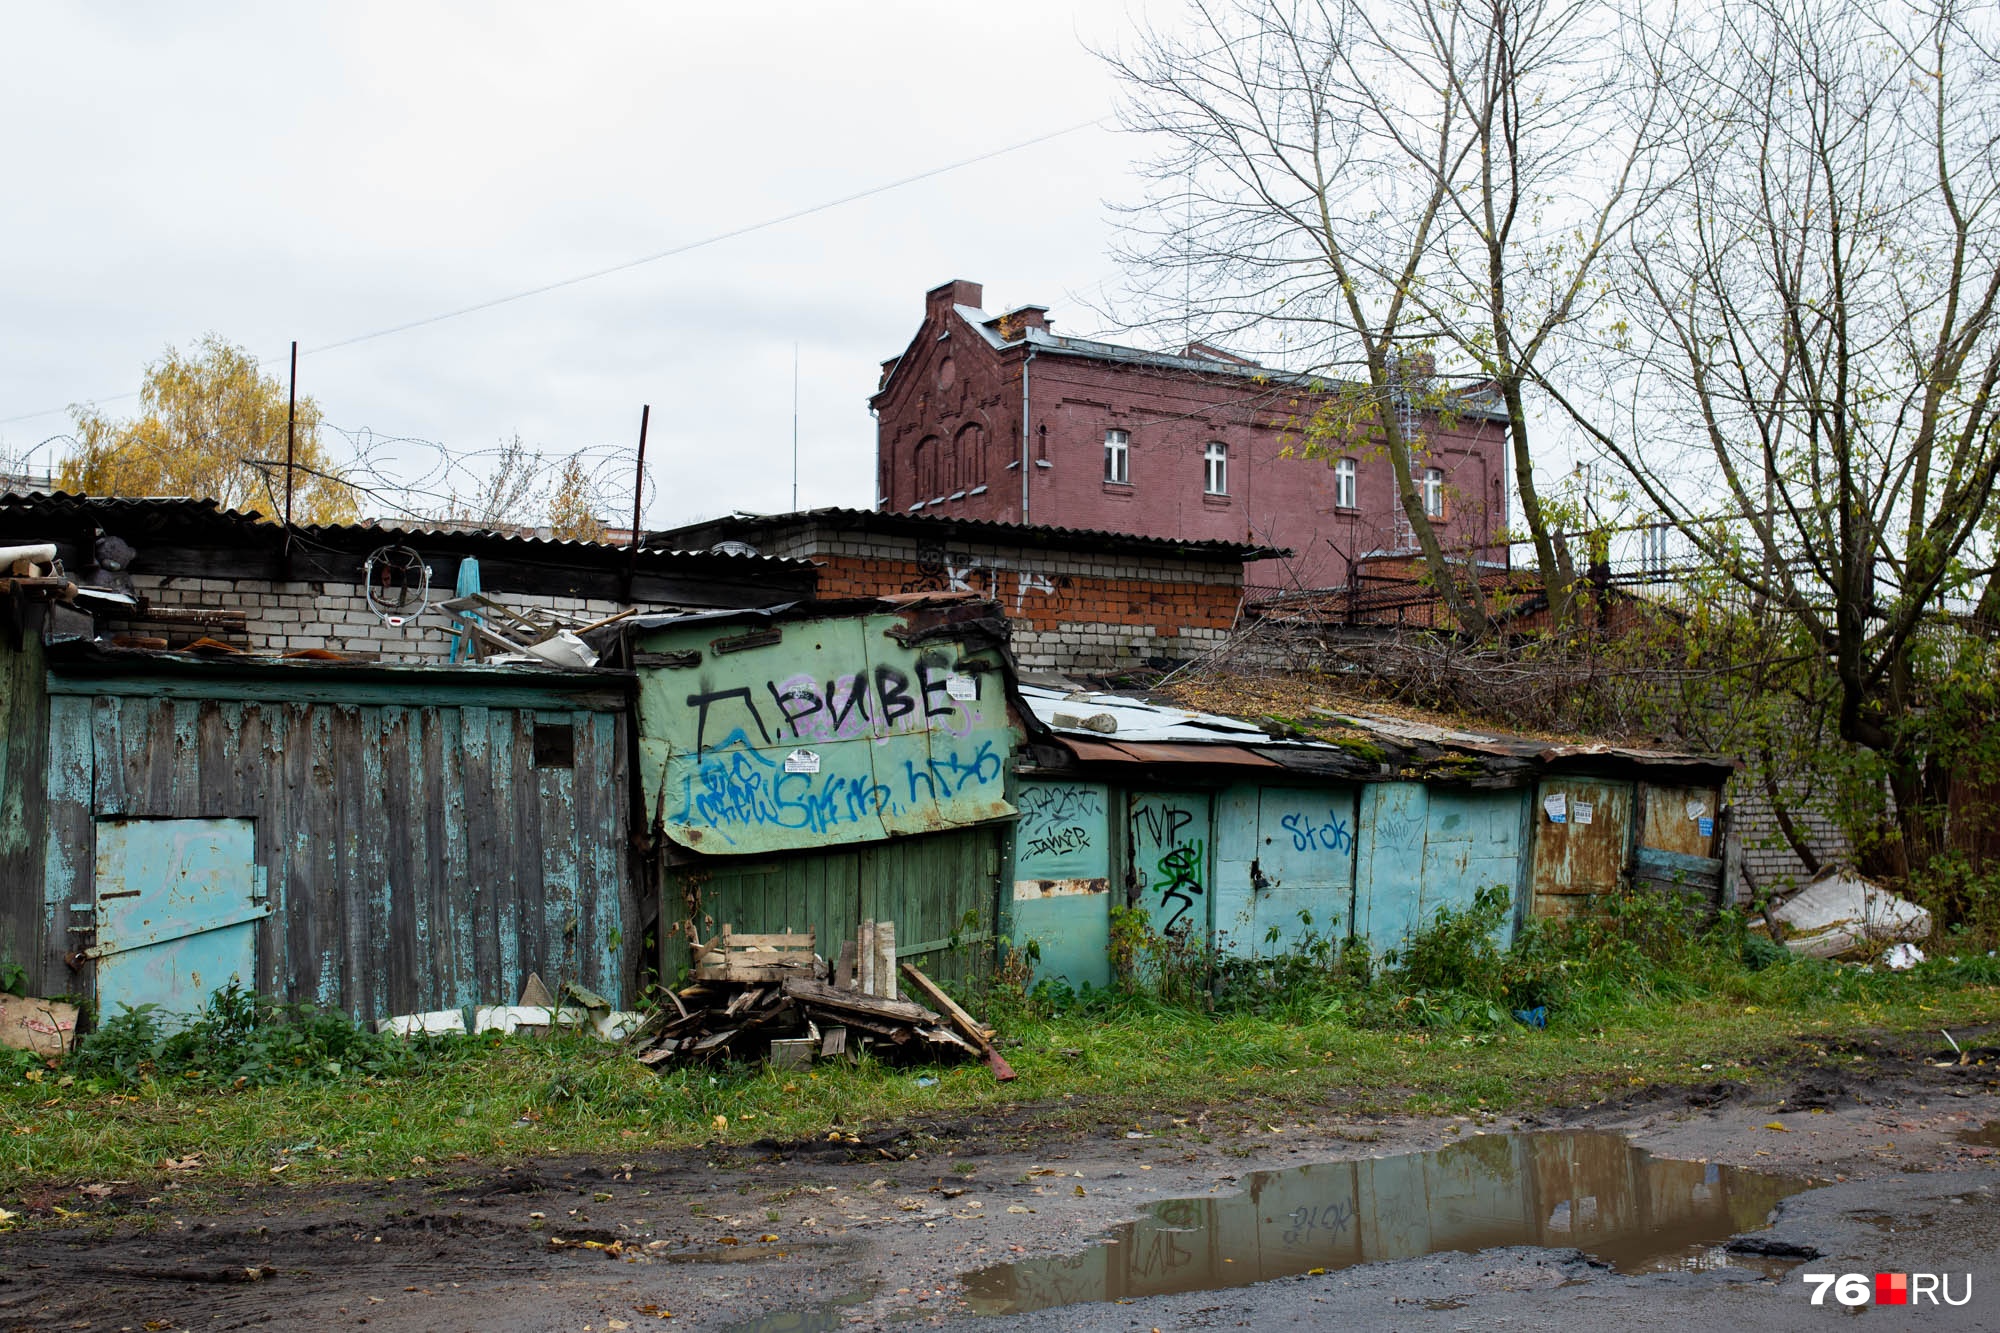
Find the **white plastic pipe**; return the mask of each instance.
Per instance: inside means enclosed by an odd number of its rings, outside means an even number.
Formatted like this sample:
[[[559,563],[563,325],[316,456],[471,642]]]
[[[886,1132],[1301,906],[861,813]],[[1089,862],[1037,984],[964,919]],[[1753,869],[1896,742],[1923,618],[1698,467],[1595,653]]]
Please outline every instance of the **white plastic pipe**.
[[[0,570],[11,570],[17,563],[26,562],[48,565],[56,561],[57,547],[51,543],[11,546],[0,546]]]

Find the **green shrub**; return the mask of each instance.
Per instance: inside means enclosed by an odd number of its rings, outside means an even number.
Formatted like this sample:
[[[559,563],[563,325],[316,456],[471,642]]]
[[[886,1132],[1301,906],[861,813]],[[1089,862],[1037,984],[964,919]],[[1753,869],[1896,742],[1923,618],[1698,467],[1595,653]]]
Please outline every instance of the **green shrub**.
[[[138,1082],[148,1077],[181,1079],[216,1086],[263,1086],[284,1083],[325,1081],[351,1076],[405,1074],[473,1039],[429,1038],[410,1040],[373,1032],[340,1013],[302,1005],[283,1005],[232,986],[214,993],[205,1009],[179,1030],[169,1030],[155,1005],[127,1006],[82,1040],[70,1059],[71,1071],[113,1084]]]

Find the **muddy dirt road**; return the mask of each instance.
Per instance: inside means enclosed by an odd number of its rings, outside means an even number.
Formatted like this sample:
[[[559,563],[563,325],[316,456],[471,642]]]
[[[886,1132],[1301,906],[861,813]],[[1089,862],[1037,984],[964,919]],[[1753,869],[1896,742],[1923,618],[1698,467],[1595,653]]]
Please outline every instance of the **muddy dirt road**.
[[[1878,1047],[1779,1072],[1760,1084],[1640,1090],[1614,1102],[1507,1119],[1252,1119],[1220,1107],[1059,1133],[1031,1108],[1002,1119],[915,1124],[850,1142],[775,1144],[597,1160],[553,1160],[331,1188],[115,1190],[105,1199],[57,1186],[30,1195],[35,1225],[0,1237],[0,1330],[209,1330],[260,1326],[421,1330],[816,1329],[919,1323],[1074,1330],[1214,1327],[1561,1328],[1608,1316],[1633,1327],[1808,1326],[1840,1314],[1807,1303],[1802,1271],[1971,1273],[1972,1305],[1923,1315],[1925,1327],[2000,1327],[2000,1128],[2000,1075],[2000,1063],[1934,1068],[1926,1050]],[[1515,1203],[1399,1196],[1389,1185],[1408,1153],[1467,1143],[1427,1162],[1475,1193],[1509,1160],[1517,1177],[1626,1150],[1593,1132],[1624,1135],[1659,1158],[1686,1161],[1677,1198],[1716,1201],[1715,1216],[1780,1220],[1754,1238],[1776,1254],[1726,1254],[1720,1234],[1675,1233],[1665,1272],[1620,1272],[1555,1242],[1609,1225],[1597,1209],[1660,1207],[1642,1172],[1625,1195],[1576,1192],[1551,1209],[1545,1192],[1527,1214],[1537,1248],[1487,1248],[1512,1236],[1467,1222]],[[1261,1251],[1235,1222],[1112,1232],[1165,1199],[1227,1200],[1252,1187],[1276,1200],[1304,1163],[1349,1162],[1363,1216],[1281,1207]],[[1152,1261],[1093,1243],[1111,1233],[1202,1256],[1197,1285],[1240,1281],[1229,1254],[1288,1251],[1315,1227],[1340,1240],[1317,1275],[1269,1259],[1257,1285],[1194,1291],[1141,1274]],[[1054,1257],[1080,1303],[1027,1311],[1051,1293],[1026,1277],[979,1270]],[[1419,1233],[1479,1245],[1478,1253],[1424,1255]],[[1585,1131],[1562,1141],[1501,1139],[1513,1130]],[[1811,1179],[1778,1189],[1766,1200],[1763,1172]],[[1736,1214],[1718,1202],[1734,1187]]]

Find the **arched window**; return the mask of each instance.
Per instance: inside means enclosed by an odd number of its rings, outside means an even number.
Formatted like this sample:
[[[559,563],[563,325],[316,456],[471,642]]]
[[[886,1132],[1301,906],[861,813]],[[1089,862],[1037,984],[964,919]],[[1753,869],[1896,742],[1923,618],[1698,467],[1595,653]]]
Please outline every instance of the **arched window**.
[[[984,429],[977,423],[968,423],[958,432],[955,449],[958,473],[956,489],[971,490],[986,485],[986,443]]]
[[[1204,453],[1205,475],[1205,494],[1224,497],[1228,494],[1227,483],[1227,470],[1228,450],[1225,444],[1219,441],[1208,443]]]

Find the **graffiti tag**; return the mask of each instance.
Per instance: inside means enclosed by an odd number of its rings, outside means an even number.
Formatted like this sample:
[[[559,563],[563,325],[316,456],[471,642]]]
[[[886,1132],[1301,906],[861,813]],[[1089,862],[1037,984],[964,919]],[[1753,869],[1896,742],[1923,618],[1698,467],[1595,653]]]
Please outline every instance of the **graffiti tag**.
[[[1163,934],[1179,928],[1205,890],[1201,882],[1203,843],[1197,840],[1187,844],[1173,847],[1160,857],[1156,867],[1159,878],[1152,887],[1159,894],[1162,908],[1177,904],[1163,927]]]
[[[1356,1216],[1352,1202],[1341,1201],[1335,1203],[1317,1206],[1304,1206],[1292,1211],[1287,1219],[1292,1225],[1283,1235],[1283,1245],[1297,1246],[1325,1238],[1337,1237],[1349,1228]]]
[[[1088,831],[1080,826],[1071,825],[1063,827],[1047,834],[1033,838],[1027,842],[1024,857],[1030,860],[1046,856],[1059,856],[1086,849],[1091,845]]]
[[[1314,850],[1336,853],[1352,851],[1354,847],[1354,838],[1347,822],[1336,817],[1329,811],[1326,821],[1320,822],[1316,816],[1301,812],[1284,815],[1280,822],[1283,828],[1291,834],[1295,850],[1301,851]]]
[[[1032,836],[1045,833],[1053,828],[1103,813],[1102,793],[1093,787],[1062,784],[1034,784],[1023,787],[1016,801],[1021,817],[1021,828]]]

